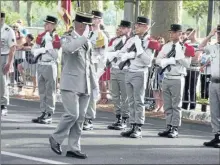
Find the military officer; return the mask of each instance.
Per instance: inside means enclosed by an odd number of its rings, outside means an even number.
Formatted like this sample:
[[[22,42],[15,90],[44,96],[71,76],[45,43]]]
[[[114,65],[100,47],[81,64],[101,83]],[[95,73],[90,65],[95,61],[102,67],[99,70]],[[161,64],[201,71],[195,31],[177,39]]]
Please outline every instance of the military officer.
[[[90,40],[92,44],[93,49],[92,54],[92,62],[95,66],[97,80],[97,82],[99,78],[104,72],[105,63],[104,65],[105,56],[104,58],[105,51],[108,45],[108,39],[105,34],[100,28],[100,25],[102,22],[103,13],[102,12],[93,10],[92,13],[93,17],[94,16],[93,20],[93,24],[92,28],[93,30],[90,34]],[[93,125],[92,120],[96,118],[96,106],[97,98],[93,98],[93,95],[91,95],[91,96],[88,108],[86,114],[83,130],[91,130],[93,129]],[[96,92],[98,90],[97,88]]]
[[[0,84],[1,102],[1,114],[2,116],[6,116],[8,112],[7,107],[7,106],[9,103],[9,96],[7,84],[7,75],[12,64],[13,63],[14,55],[16,48],[16,39],[14,31],[6,24],[5,23],[5,15],[7,15],[3,12],[1,12],[0,27],[1,25],[1,45],[0,43],[1,49],[1,60],[0,79]]]
[[[56,17],[47,15],[45,22],[45,32],[42,33],[37,36],[36,43],[31,50],[34,55],[34,56],[39,57],[38,64],[37,72],[38,78],[38,85],[40,100],[40,109],[42,113],[39,117],[32,119],[32,122],[37,123],[45,124],[49,124],[52,123],[52,114],[54,113],[55,109],[56,89],[57,73],[57,69],[58,51],[60,47],[60,41],[59,37],[56,33],[55,30],[57,23],[58,19]]]
[[[170,34],[170,39],[171,41],[164,45],[158,55],[156,61],[156,63],[164,69],[164,78],[162,83],[162,87],[164,102],[164,108],[165,112],[167,129],[165,131],[161,132],[158,133],[159,136],[173,138],[178,137],[178,127],[181,126],[181,110],[182,98],[183,92],[186,73],[186,68],[190,66],[191,61],[191,57],[189,57],[185,56],[185,47],[180,41],[181,34],[182,30],[182,26],[178,24],[173,24],[171,25]],[[172,53],[173,51],[173,56],[169,58],[167,57],[171,51]]]
[[[122,70],[120,70],[118,66],[120,62],[120,57],[119,53],[125,43],[127,38],[130,36],[131,30],[131,25],[132,25],[130,21],[122,20],[119,26],[119,30],[121,35],[114,40],[112,44],[108,49],[108,51],[106,54],[108,61],[111,62],[111,90],[112,100],[113,102],[116,115],[116,121],[112,124],[108,126],[108,129],[114,129],[119,130],[123,129],[127,127],[127,121],[129,117],[128,102],[125,85],[125,74],[127,71],[127,67]],[[117,61],[114,61],[114,57],[115,59]]]
[[[153,53],[152,49],[149,49],[148,46],[149,42],[149,38],[148,31],[150,23],[150,19],[146,17],[139,16],[135,25],[135,36],[130,39],[133,47],[134,44],[135,48],[135,49],[127,51],[122,55],[121,60],[122,62],[127,60],[130,59],[130,64],[128,68],[128,70],[125,75],[126,90],[128,98],[128,102],[130,115],[129,122],[131,124],[131,128],[121,133],[122,136],[126,137],[137,138],[142,137],[141,128],[145,121],[145,111],[144,100],[145,92],[147,81],[148,67],[150,67],[154,56]]]
[[[216,148],[220,148],[220,66],[220,25],[218,25],[217,28],[213,29],[210,33],[202,42],[199,46],[199,49],[203,47],[206,54],[211,56],[211,81],[209,89],[209,94],[210,100],[209,98],[210,103],[211,119],[211,123],[214,134],[214,139],[210,140],[212,141],[206,142],[205,141],[204,146],[214,147]],[[216,43],[212,45],[207,45],[207,44],[216,33],[217,35],[217,43]]]
[[[88,25],[91,25],[93,16],[89,14],[77,12],[74,21],[75,28],[70,35],[64,35],[61,40],[62,47],[63,51],[63,68],[61,78],[61,82],[60,86],[62,99],[65,111],[65,112],[61,118],[60,122],[55,131],[51,136],[49,140],[53,151],[58,154],[62,153],[61,145],[65,138],[68,133],[68,150],[66,156],[69,157],[74,157],[78,158],[83,159],[87,158],[87,155],[81,152],[80,140],[84,118],[89,102],[89,95],[94,93],[93,90],[97,89],[98,85],[93,73],[94,68],[92,68],[91,61],[91,50],[92,46],[88,39],[89,34],[90,30]]]

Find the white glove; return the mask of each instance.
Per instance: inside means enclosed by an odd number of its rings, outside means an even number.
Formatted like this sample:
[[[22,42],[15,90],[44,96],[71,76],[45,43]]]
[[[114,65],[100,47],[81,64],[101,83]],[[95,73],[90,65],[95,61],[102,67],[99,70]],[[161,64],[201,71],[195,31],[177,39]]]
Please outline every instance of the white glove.
[[[42,48],[36,49],[33,51],[33,55],[36,56],[40,55],[38,54],[42,54],[46,53],[46,50],[43,46]]]
[[[124,53],[121,58],[121,61],[126,61],[127,59],[131,59],[135,58],[135,52],[131,52],[129,53]]]
[[[142,46],[142,43],[140,38],[136,35],[134,39],[135,46],[137,51],[137,55],[139,55],[143,54],[144,50]]]
[[[170,57],[172,58],[165,58],[161,60],[161,67],[164,68],[169,65],[175,65],[176,63],[176,61],[174,57]]]
[[[99,97],[99,90],[100,89],[96,88],[92,90],[93,99],[97,101]]]
[[[53,38],[51,37],[49,32],[48,31],[45,35],[45,43],[47,43],[52,42]]]
[[[115,52],[107,52],[106,54],[107,58],[109,61],[113,61],[114,58],[118,56],[116,55],[120,52],[117,51]]]
[[[86,27],[83,33],[83,36],[87,38],[88,38],[89,34],[90,34],[90,30],[88,25],[86,25]]]

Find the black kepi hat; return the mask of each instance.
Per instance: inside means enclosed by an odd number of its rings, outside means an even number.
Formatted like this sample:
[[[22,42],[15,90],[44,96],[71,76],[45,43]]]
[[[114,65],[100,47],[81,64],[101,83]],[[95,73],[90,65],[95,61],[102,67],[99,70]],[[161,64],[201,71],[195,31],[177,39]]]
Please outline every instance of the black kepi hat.
[[[93,10],[92,13],[93,16],[94,14],[94,17],[101,18],[103,17],[103,13],[99,11]]]
[[[138,16],[137,18],[137,22],[135,23],[141,24],[145,24],[149,25],[150,23],[150,19],[146,17],[142,16]]]
[[[92,20],[94,16],[90,14],[87,13],[77,12],[75,16],[74,22],[75,21],[85,24],[92,25]]]
[[[126,27],[130,28],[132,23],[130,21],[122,20],[121,21],[119,27]]]
[[[178,24],[171,24],[169,32],[170,31],[175,31],[173,32],[182,31],[182,25]]]
[[[45,22],[52,23],[53,24],[57,24],[58,20],[56,17],[48,15],[44,21]]]
[[[1,12],[1,18],[5,18],[5,13],[3,12]]]

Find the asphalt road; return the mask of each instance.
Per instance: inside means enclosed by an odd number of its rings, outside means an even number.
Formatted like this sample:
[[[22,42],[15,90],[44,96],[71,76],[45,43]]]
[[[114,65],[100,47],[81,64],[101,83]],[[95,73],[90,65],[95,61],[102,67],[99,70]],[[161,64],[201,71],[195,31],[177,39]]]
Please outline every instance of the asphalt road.
[[[197,124],[184,124],[180,130],[180,137],[176,139],[162,138],[157,136],[158,131],[164,130],[164,121],[160,119],[147,118],[146,123],[143,128],[143,139],[136,139],[124,138],[120,136],[120,131],[108,130],[105,128],[114,120],[114,116],[112,113],[99,111],[97,113],[97,120],[94,122],[95,130],[83,132],[81,142],[82,146],[82,150],[88,154],[89,158],[85,160],[80,160],[72,158],[68,158],[63,155],[59,156],[52,152],[49,146],[48,137],[54,130],[59,121],[59,119],[62,114],[63,110],[62,106],[58,105],[54,117],[53,124],[49,125],[45,125],[30,123],[31,119],[39,114],[39,102],[32,102],[15,100],[11,100],[11,104],[9,107],[9,115],[1,118],[1,164],[220,164],[220,150],[213,148],[206,148],[202,146],[202,142],[209,140],[213,137],[210,126]],[[64,151],[64,155],[67,145],[67,140],[65,140],[62,147]]]

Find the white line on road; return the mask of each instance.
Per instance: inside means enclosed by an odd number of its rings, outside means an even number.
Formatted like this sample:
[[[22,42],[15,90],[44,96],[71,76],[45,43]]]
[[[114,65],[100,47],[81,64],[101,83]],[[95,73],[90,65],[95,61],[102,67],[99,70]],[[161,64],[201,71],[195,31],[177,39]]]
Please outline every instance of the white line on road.
[[[1,151],[1,154],[14,157],[25,159],[33,161],[45,163],[52,164],[67,164],[69,163],[60,162],[47,159],[34,157],[30,156],[23,155],[9,152]]]

